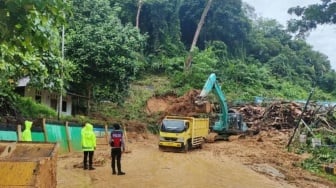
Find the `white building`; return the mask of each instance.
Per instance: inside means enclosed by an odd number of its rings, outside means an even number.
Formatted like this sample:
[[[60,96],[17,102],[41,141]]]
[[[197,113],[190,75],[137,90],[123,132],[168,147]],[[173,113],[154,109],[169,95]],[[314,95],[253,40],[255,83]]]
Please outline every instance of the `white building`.
[[[17,93],[25,97],[29,97],[36,101],[37,102],[45,105],[53,109],[58,112],[60,101],[59,103],[60,94],[55,92],[51,92],[47,90],[41,90],[28,86],[29,81],[30,81],[29,77],[26,77],[19,80],[18,83],[16,90]],[[65,97],[63,94],[62,99],[62,110],[61,108],[62,115],[72,115],[72,97],[66,93]]]

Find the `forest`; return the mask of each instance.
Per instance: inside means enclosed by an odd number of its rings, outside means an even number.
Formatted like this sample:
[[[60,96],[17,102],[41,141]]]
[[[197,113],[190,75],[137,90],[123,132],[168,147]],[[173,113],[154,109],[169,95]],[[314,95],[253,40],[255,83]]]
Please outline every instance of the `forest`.
[[[336,99],[336,72],[332,69],[327,56],[313,49],[305,40],[306,35],[320,24],[334,24],[336,20],[332,15],[336,2],[323,0],[318,4],[305,7],[292,7],[287,13],[298,15],[298,20],[291,20],[287,26],[281,25],[275,20],[257,17],[253,7],[238,0],[221,1],[217,0],[81,0],[27,1],[5,0],[0,2],[0,68],[2,73],[0,77],[0,95],[15,101],[13,92],[19,79],[28,76],[32,86],[59,92],[72,92],[88,97],[92,103],[107,101],[122,106],[129,94],[131,84],[139,80],[159,76],[167,77],[170,83],[166,91],[177,91],[180,95],[192,88],[201,89],[209,74],[215,73],[223,89],[230,100],[252,101],[255,96],[286,99],[304,99],[314,90],[313,100],[332,101]]]

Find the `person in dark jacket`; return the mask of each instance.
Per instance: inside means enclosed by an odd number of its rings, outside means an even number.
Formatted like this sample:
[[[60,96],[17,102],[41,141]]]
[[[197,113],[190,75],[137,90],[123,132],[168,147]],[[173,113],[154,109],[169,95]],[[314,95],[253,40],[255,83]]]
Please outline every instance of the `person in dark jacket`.
[[[116,123],[117,124],[113,124],[114,130],[111,131],[110,137],[110,141],[109,142],[111,147],[111,151],[112,163],[111,161],[112,174],[123,175],[125,175],[125,173],[121,171],[121,156],[123,151],[125,151],[125,144],[123,136],[123,132],[120,129],[120,125]],[[117,168],[118,172],[116,172],[115,166],[115,162],[117,162]]]

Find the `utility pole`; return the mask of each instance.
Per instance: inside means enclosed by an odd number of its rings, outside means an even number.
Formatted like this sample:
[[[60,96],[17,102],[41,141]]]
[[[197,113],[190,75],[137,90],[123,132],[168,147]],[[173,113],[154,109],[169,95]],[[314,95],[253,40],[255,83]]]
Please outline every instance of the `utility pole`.
[[[62,38],[61,51],[62,59],[61,63],[60,78],[61,78],[60,89],[59,105],[58,112],[58,119],[59,121],[61,116],[62,110],[62,105],[63,99],[62,95],[63,89],[63,67],[62,63],[63,65],[64,55],[64,24],[62,27]]]
[[[309,103],[314,92],[314,89],[312,89],[306,102],[303,110],[301,113],[296,125],[294,129],[293,135],[291,136],[287,145],[288,152],[290,150],[290,146],[295,135],[297,130],[300,125],[301,121],[303,117],[303,115],[306,111],[308,107]]]

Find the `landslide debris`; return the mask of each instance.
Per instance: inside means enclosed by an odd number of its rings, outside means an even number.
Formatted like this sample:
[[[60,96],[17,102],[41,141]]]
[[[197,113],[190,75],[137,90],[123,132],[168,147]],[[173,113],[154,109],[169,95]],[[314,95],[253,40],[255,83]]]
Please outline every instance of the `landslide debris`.
[[[296,120],[301,119],[307,124],[313,124],[316,127],[326,126],[331,129],[331,125],[336,124],[336,119],[332,116],[335,106],[321,105],[315,102],[310,102],[307,109],[304,113],[303,110],[305,103],[289,101],[282,101],[278,100],[265,103],[260,105],[250,104],[228,107],[231,109],[242,114],[245,122],[246,122],[248,127],[252,129],[267,130],[286,130],[294,128],[296,125]],[[166,115],[191,116],[196,117],[203,116],[207,116],[210,118],[214,118],[211,114],[218,111],[218,105],[214,104],[211,104],[210,113],[204,113],[199,106],[195,105],[195,101],[201,90],[194,90],[189,91],[182,96],[178,97],[175,93],[168,93],[164,95],[154,96],[147,101],[146,110],[147,115],[161,114],[159,121]]]

